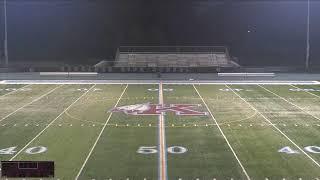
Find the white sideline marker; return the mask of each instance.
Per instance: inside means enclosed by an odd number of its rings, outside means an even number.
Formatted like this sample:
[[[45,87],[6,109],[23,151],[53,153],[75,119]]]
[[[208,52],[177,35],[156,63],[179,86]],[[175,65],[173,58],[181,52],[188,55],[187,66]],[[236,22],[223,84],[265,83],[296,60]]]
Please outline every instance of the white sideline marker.
[[[245,102],[262,117],[271,125],[281,134],[297,148],[304,154],[315,164],[319,167],[320,167],[320,164],[309,155],[293,141],[284,133],[277,127],[276,128],[275,124],[271,124],[273,123],[267,118],[259,111],[256,108],[243,98],[231,88],[226,84],[224,85],[228,88],[241,99]]]
[[[0,118],[0,122],[4,120],[10,116],[14,114],[25,107],[37,101],[46,96],[54,91],[58,88],[64,85],[60,85],[58,86],[53,89],[52,89],[46,93],[35,99],[28,103],[24,105],[12,112],[7,115],[1,119]]]
[[[85,160],[78,173],[76,177],[74,178],[77,180],[79,177],[88,160],[92,153],[101,136],[109,121],[110,120],[113,113],[111,112],[108,117],[96,140],[91,149]],[[115,105],[113,106],[115,107],[117,106],[126,90],[128,86],[128,83],[119,97]]]
[[[30,141],[18,152],[8,161],[12,161],[15,158],[27,147],[36,139],[48,128],[60,117],[67,111],[79,100],[84,96],[94,87],[96,86],[94,84],[91,88],[80,96],[71,104],[64,110],[53,120],[48,124],[47,124],[45,128],[41,131]]]
[[[195,86],[194,84],[193,86],[194,88],[200,98],[207,109],[210,115],[214,121],[218,128],[220,132],[224,138],[227,144],[232,152],[238,163],[242,169],[243,172],[247,178],[247,180],[250,180],[250,178],[248,174],[238,157],[228,140],[221,128],[217,121],[213,115],[211,111],[206,103],[202,97],[198,90]]]

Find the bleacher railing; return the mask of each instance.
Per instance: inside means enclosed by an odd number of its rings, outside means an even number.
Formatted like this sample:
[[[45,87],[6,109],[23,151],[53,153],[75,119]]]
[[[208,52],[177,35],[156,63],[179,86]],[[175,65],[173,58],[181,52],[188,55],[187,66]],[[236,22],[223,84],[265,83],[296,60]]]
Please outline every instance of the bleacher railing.
[[[165,53],[177,53],[175,54],[184,53],[228,53],[228,51],[227,47],[223,46],[121,46],[120,48],[119,46],[117,53]]]

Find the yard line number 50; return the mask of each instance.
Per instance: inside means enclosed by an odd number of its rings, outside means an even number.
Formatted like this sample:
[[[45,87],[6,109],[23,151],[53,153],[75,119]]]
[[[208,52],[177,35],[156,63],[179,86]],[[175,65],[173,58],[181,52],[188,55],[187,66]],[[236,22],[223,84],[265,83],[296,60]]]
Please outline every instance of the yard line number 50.
[[[43,146],[34,146],[36,147],[31,147],[26,149],[25,151],[24,149],[24,153],[29,154],[38,154],[43,153],[47,151],[47,148]],[[11,147],[3,149],[0,149],[0,155],[11,155],[17,152],[15,149],[17,148],[16,145],[15,147]]]
[[[144,154],[151,154],[158,153],[158,151],[157,146],[141,146],[137,151],[137,153]],[[173,154],[182,154],[188,151],[187,150],[185,147],[179,146],[172,146],[167,148],[167,152]]]

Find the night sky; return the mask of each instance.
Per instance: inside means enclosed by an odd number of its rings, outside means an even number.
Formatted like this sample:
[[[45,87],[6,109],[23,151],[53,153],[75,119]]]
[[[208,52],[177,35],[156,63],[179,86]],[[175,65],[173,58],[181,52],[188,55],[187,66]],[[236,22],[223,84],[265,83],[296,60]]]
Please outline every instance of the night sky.
[[[284,1],[262,0],[257,1],[251,0],[172,0],[168,1],[160,0],[8,0],[8,15],[9,57],[11,61],[52,61],[82,64],[93,64],[102,59],[109,59],[114,57],[116,48],[121,45],[188,45],[192,46],[203,45],[227,45],[231,50],[232,55],[239,58],[241,65],[303,65],[305,53],[307,8],[306,0],[288,0]],[[320,1],[312,1],[311,8],[311,63],[320,65]],[[3,42],[3,4],[1,4],[1,19],[0,24],[1,42]],[[3,43],[0,44],[0,53],[3,49]]]

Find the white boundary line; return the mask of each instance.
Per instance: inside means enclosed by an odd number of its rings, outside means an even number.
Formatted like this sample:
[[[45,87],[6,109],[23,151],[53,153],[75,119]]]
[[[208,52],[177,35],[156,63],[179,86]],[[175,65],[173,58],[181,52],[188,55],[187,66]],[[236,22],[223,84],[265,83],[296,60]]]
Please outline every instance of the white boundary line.
[[[17,153],[9,160],[11,161],[15,158],[27,147],[36,139],[47,129],[60,117],[67,111],[77,102],[84,96],[89,92],[90,92],[91,89],[95,87],[95,85],[92,86],[92,87],[80,96],[71,104],[65,109],[54,119],[41,131],[30,141]]]
[[[315,94],[308,91],[303,91],[309,94],[318,98],[320,98],[320,96]],[[291,84],[292,87],[299,89],[302,89],[298,87]]]
[[[2,83],[5,84],[158,84],[160,80],[6,80]],[[293,84],[300,85],[312,85],[320,84],[320,82],[316,81],[279,81],[273,80],[243,81],[231,80],[227,81],[221,80],[201,80],[197,81],[179,80],[163,80],[162,83],[165,84],[186,84],[190,85],[195,84],[218,84],[222,85],[227,84],[262,84],[289,85]]]
[[[52,89],[46,93],[37,98],[26,104],[22,106],[14,111],[10,113],[4,117],[0,119],[0,122],[4,120],[10,116],[14,114],[25,107],[37,101],[51,93],[62,86],[64,85],[60,85],[58,86],[53,89]]]
[[[209,112],[210,115],[214,121],[218,128],[220,132],[224,138],[229,147],[232,152],[238,163],[242,169],[243,173],[244,173],[248,180],[250,180],[250,178],[248,174],[238,157],[228,140],[221,128],[217,121],[213,115],[211,111],[206,103],[197,89],[193,84],[193,86],[198,95],[201,99],[204,104]]]
[[[159,120],[158,135],[159,143],[158,147],[159,151],[159,171],[159,180],[167,180],[167,161],[166,146],[165,127],[165,121],[164,114],[162,111],[158,118]],[[160,82],[159,85],[159,103],[162,107],[164,104],[163,97],[163,93],[162,82]]]
[[[258,112],[258,114],[262,117],[281,134],[297,148],[311,160],[312,160],[314,164],[316,164],[319,168],[320,166],[320,164],[309,155],[293,141],[274,124],[259,111],[256,108],[243,98],[231,88],[226,84],[224,85],[229,89],[235,94],[242,100],[248,104],[252,109]]]
[[[299,106],[289,101],[283,97],[266,88],[260,85],[257,85],[262,88],[268,92],[271,93],[276,96],[280,98],[290,104],[301,110],[303,112],[307,114],[320,121],[320,118],[317,117],[305,110]]]
[[[14,93],[16,92],[20,92],[18,91],[20,90],[27,87],[32,85],[33,84],[28,84],[24,86],[21,86],[23,87],[16,89],[18,90],[12,91],[11,92],[1,95],[0,98],[1,98]]]
[[[77,175],[76,174],[75,180],[77,180],[81,174],[83,169],[84,169],[84,168],[92,153],[100,138],[109,121],[110,120],[113,113],[111,111],[106,121],[97,138],[91,149],[88,154]],[[128,84],[127,84],[124,90],[123,90],[116,103],[114,106],[114,107],[118,107],[117,106],[121,99],[124,93],[125,93],[128,86]]]

